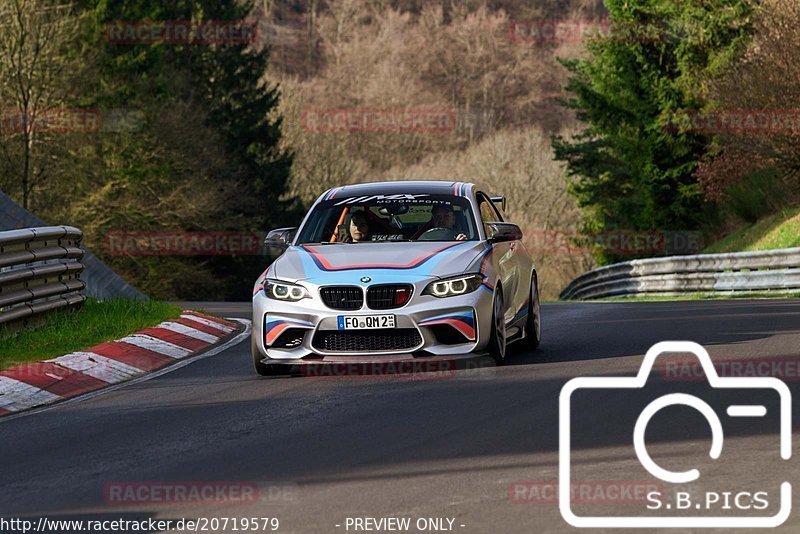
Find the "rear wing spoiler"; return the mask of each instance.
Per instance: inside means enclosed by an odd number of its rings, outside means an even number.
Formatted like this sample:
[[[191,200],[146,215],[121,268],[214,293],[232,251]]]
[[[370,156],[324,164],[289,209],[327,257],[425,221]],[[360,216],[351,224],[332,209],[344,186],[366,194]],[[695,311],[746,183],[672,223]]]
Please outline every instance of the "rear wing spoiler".
[[[506,210],[506,197],[501,195],[502,196],[491,196],[489,197],[493,204],[499,204],[501,208],[501,211],[505,212]]]

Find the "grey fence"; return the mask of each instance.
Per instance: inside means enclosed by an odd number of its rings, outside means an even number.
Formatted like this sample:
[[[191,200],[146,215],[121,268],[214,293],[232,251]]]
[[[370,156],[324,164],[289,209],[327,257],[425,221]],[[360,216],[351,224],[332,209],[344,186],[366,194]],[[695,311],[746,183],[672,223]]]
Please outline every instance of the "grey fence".
[[[83,234],[79,229],[68,226],[51,226],[0,232],[0,324],[20,321],[50,311],[80,305],[86,298],[83,292],[85,284],[79,277],[84,268],[82,261],[85,252],[79,247]]]
[[[800,248],[734,253],[706,254],[632,260],[592,270],[574,279],[560,294],[562,300],[576,300],[646,294],[709,293],[800,292]]]

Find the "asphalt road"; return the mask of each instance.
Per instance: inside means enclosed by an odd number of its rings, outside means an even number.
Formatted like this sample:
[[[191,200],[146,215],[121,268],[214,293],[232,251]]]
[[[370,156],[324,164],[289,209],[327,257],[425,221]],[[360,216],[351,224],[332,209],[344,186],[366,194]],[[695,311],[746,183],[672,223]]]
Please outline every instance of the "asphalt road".
[[[253,373],[247,341],[168,374],[92,398],[0,423],[0,517],[96,518],[278,517],[281,532],[347,532],[347,518],[409,517],[413,533],[417,518],[451,518],[454,532],[558,532],[576,530],[565,523],[546,491],[558,477],[558,398],[563,383],[576,376],[634,375],[646,350],[657,341],[677,339],[701,342],[715,360],[778,358],[796,362],[800,356],[800,300],[722,300],[642,303],[556,303],[543,306],[543,346],[535,353],[516,351],[510,365],[498,369],[481,359],[485,367],[426,377],[260,378]],[[800,482],[797,461],[779,459],[776,403],[762,419],[722,418],[726,431],[722,457],[713,463],[708,457],[710,431],[704,419],[686,407],[670,407],[655,416],[646,435],[650,453],[663,467],[676,470],[699,467],[702,479],[683,488],[698,493],[764,489],[769,495],[768,516],[777,510],[775,490],[781,481]],[[636,417],[650,398],[669,392],[682,391],[704,396],[716,410],[725,405],[775,401],[769,394],[709,391],[702,381],[667,380],[656,371],[646,393],[632,397],[601,391],[575,395],[573,410],[573,477],[604,495],[604,500],[576,506],[576,513],[636,515],[644,508],[640,497],[634,504],[613,494],[613,489],[649,478],[632,451],[631,436]],[[184,485],[188,481],[258,484],[257,498],[241,503],[186,504],[121,501],[109,492],[141,482]],[[229,317],[248,317],[249,304],[203,304],[208,311]],[[797,532],[800,522],[795,513],[780,530]],[[798,399],[798,381],[789,381],[790,388]]]

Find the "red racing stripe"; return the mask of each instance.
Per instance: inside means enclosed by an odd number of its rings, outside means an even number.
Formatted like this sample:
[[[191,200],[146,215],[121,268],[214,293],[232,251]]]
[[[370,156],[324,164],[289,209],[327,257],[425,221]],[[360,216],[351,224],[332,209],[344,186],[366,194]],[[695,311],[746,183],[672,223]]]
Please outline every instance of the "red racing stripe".
[[[145,371],[153,370],[175,361],[175,359],[165,355],[123,342],[107,342],[84,351],[94,353],[126,364]]]
[[[173,344],[190,350],[195,351],[208,347],[210,343],[187,335],[163,328],[154,327],[137,332],[137,334],[147,335]]]
[[[227,332],[207,325],[202,323],[181,317],[182,318],[175,319],[174,322],[190,327],[203,332],[209,334],[219,337],[223,337],[227,335]]]
[[[405,270],[414,268],[420,265],[442,251],[458,246],[465,242],[459,242],[457,243],[444,245],[404,264],[351,264],[336,266],[331,265],[315,248],[307,245],[302,245],[302,248],[308,252],[312,257],[317,265],[324,270],[329,271],[354,270],[361,269],[390,269]]]
[[[1,375],[36,387],[62,397],[71,397],[107,386],[106,382],[80,372],[65,368],[51,362],[36,362],[17,366],[2,372]]]

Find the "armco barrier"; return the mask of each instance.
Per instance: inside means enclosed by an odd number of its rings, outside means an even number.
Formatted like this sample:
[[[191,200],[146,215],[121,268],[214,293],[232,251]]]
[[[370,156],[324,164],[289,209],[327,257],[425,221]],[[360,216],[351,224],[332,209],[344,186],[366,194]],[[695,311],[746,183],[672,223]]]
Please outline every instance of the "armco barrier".
[[[668,294],[685,292],[698,293],[769,292],[800,291],[800,248],[734,253],[707,254],[641,259],[611,265],[589,271],[573,280],[560,294],[561,300],[577,300],[643,294]]]
[[[82,292],[85,285],[79,277],[85,266],[81,263],[84,253],[79,244],[84,234],[78,229],[68,226],[51,226],[0,232],[0,324],[15,322],[50,311],[80,305],[86,298]]]
[[[146,300],[148,297],[129,284],[118,275],[89,250],[84,248],[84,256],[82,260],[85,268],[80,279],[86,284],[85,293],[88,297],[103,301],[118,298],[141,300]],[[48,222],[42,220],[29,211],[24,209],[13,201],[0,190],[0,231],[50,226]]]

